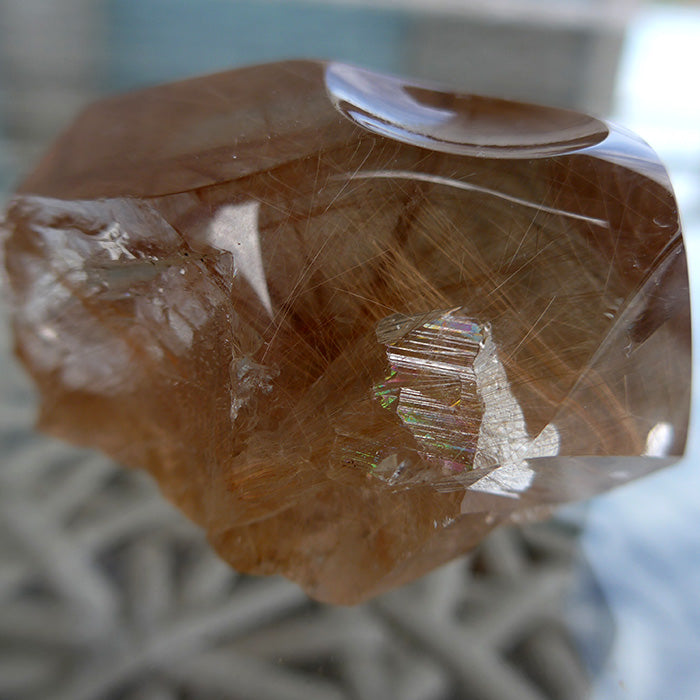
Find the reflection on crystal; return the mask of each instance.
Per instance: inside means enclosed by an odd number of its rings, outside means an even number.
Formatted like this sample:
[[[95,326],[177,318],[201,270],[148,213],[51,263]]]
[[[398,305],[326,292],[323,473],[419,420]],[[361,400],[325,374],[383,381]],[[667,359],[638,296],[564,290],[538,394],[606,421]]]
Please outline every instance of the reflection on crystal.
[[[260,302],[271,317],[273,316],[272,306],[265,276],[259,241],[258,219],[260,204],[254,201],[241,204],[224,206],[215,214],[209,226],[207,241],[210,245],[223,251],[230,252],[233,257],[236,271],[240,271],[256,293]]]
[[[554,423],[547,424],[536,437],[530,438],[522,409],[512,392],[503,365],[498,359],[492,337],[487,337],[483,350],[476,359],[475,366],[478,387],[485,407],[479,443],[478,466],[495,466],[493,471],[484,476],[469,487],[470,491],[481,491],[501,496],[512,497],[531,486],[534,473],[527,463],[528,458],[545,457],[558,455],[560,445],[559,434]]]
[[[532,517],[555,503],[585,497],[670,463],[683,453],[688,425],[690,354],[687,269],[676,204],[665,172],[647,145],[633,136],[585,115],[435,90],[333,64],[290,62],[246,69],[159,87],[98,103],[82,114],[10,200],[4,224],[4,260],[14,309],[15,347],[42,393],[41,427],[66,439],[100,448],[126,464],[148,468],[168,496],[207,531],[214,546],[234,567],[254,573],[284,573],[321,600],[353,603],[399,585],[473,547],[495,524]]]
[[[646,441],[646,448],[644,454],[653,457],[664,457],[668,455],[673,442],[673,426],[667,422],[659,422],[652,427],[647,436]]]
[[[397,170],[370,171],[360,170],[350,174],[346,177],[351,180],[376,179],[402,179],[430,183],[478,193],[499,198],[507,202],[530,208],[538,212],[543,212],[560,215],[573,219],[578,219],[603,228],[609,228],[608,223],[604,220],[553,207],[549,207],[539,202],[515,197],[509,194],[475,184],[467,181],[425,173]]]

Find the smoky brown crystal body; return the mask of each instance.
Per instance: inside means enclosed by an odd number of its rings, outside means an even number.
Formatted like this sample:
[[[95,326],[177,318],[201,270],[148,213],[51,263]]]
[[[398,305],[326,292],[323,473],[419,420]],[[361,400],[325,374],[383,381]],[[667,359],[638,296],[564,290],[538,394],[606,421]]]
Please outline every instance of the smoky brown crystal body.
[[[289,62],[233,71],[105,100],[87,108],[22,185],[6,211],[4,252],[17,352],[41,391],[40,427],[70,441],[100,448],[124,463],[149,470],[166,494],[205,530],[222,556],[242,571],[285,574],[321,600],[352,604],[411,579],[475,545],[495,524],[535,516],[557,503],[590,495],[675,461],[684,451],[689,414],[690,340],[688,278],[678,212],[667,174],[651,149],[633,134],[578,113],[436,90],[339,64]]]

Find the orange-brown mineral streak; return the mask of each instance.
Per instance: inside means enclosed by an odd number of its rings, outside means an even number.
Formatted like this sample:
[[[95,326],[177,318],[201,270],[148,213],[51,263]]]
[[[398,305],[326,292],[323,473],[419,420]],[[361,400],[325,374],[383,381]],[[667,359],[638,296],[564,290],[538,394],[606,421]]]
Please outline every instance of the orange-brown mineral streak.
[[[475,545],[494,525],[576,497],[585,497],[669,462],[685,449],[689,401],[690,345],[687,271],[675,200],[663,168],[647,144],[602,122],[578,113],[447,92],[336,64],[286,62],[209,76],[105,100],[87,108],[22,185],[6,213],[5,264],[13,303],[16,350],[42,392],[40,426],[71,441],[99,447],[124,463],[149,469],[166,493],[205,529],[224,558],[243,571],[286,574],[319,599],[352,604],[413,578]]]

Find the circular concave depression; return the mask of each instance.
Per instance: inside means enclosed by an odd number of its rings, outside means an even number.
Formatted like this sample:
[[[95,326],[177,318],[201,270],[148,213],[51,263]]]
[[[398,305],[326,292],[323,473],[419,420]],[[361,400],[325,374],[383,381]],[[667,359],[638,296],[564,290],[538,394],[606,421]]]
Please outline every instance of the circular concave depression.
[[[329,63],[326,68],[326,86],[332,101],[344,115],[368,130],[407,143],[444,152],[491,158],[527,158],[547,156],[594,146],[604,140],[608,134],[608,127],[600,120],[577,112],[437,89],[340,63]]]

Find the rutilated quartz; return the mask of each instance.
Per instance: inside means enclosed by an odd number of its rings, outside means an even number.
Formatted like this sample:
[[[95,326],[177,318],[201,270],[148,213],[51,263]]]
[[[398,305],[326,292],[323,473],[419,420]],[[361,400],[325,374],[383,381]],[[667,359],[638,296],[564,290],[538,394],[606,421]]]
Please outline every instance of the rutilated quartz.
[[[104,100],[88,108],[60,138],[10,202],[3,225],[5,264],[14,314],[15,349],[41,391],[40,428],[73,442],[98,447],[125,464],[148,469],[166,494],[207,531],[212,545],[240,571],[287,575],[320,600],[352,604],[407,581],[473,547],[496,524],[540,516],[558,503],[590,495],[675,461],[684,451],[689,413],[690,342],[687,268],[676,205],[666,172],[646,143],[617,127],[578,113],[447,92],[335,63],[289,62],[233,71]]]

